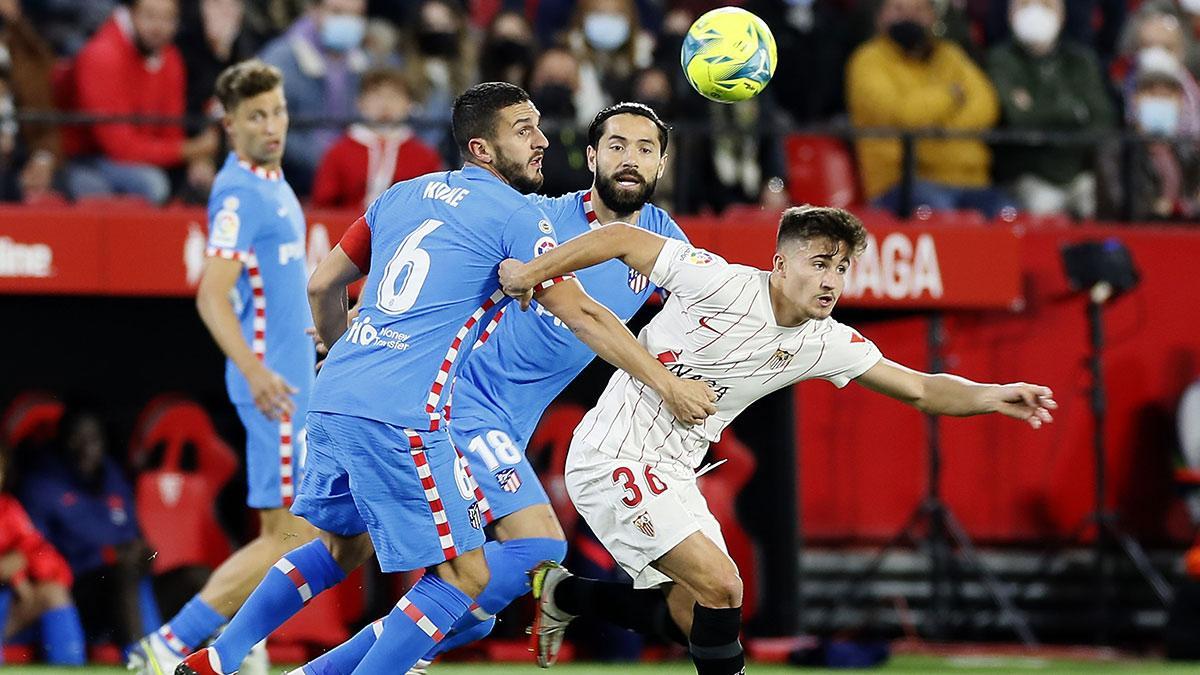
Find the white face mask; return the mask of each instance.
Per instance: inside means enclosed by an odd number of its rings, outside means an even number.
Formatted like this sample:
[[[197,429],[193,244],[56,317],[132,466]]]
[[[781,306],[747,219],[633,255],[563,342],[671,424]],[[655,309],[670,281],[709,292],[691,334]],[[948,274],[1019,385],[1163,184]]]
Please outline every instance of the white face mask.
[[[1012,29],[1017,40],[1026,45],[1037,48],[1045,48],[1051,46],[1058,37],[1062,21],[1060,15],[1045,5],[1039,4],[1025,5],[1014,13],[1012,19]]]
[[[1174,97],[1154,96],[1144,96],[1137,100],[1137,114],[1142,130],[1147,133],[1153,133],[1165,135],[1174,135],[1178,129],[1180,113],[1179,103]]]
[[[583,29],[586,40],[596,49],[602,51],[613,51],[625,44],[629,37],[630,31],[629,21],[623,14],[611,12],[594,12],[588,14],[584,20]]]
[[[1180,0],[1181,7],[1189,14],[1200,15],[1200,0]]]

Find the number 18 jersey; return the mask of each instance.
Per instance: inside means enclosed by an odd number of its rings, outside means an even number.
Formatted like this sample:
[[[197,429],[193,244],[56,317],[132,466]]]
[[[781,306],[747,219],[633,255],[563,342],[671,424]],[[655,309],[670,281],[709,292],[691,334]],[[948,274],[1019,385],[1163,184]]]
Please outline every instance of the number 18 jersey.
[[[490,172],[474,165],[457,171],[436,173],[396,184],[374,202],[363,217],[370,232],[370,268],[362,292],[361,311],[347,332],[333,345],[315,384],[309,410],[362,417],[413,429],[436,430],[442,425],[456,372],[498,310],[506,303],[497,281],[498,263],[509,257],[527,261],[557,245],[555,229],[543,211]]]

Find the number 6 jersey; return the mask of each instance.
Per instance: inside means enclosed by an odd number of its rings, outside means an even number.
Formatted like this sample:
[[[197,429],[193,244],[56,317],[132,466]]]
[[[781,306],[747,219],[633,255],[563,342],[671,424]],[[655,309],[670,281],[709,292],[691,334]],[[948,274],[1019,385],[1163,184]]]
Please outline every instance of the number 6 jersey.
[[[437,173],[398,183],[374,201],[360,221],[369,229],[370,264],[362,294],[361,311],[347,332],[333,345],[315,384],[309,410],[363,417],[413,429],[436,430],[449,413],[451,388],[457,370],[473,347],[487,338],[487,327],[505,301],[497,280],[498,263],[509,257],[526,261],[558,245],[554,228],[542,210],[487,170],[470,165],[458,171]]]

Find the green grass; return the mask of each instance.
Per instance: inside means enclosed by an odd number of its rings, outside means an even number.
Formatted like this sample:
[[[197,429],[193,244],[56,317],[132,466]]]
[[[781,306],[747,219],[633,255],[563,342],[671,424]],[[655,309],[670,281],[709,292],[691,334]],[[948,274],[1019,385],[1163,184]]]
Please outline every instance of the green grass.
[[[1111,672],[1156,674],[1161,673],[1200,673],[1200,664],[1167,663],[1159,661],[1127,660],[1107,662],[1094,662],[1032,657],[990,656],[960,656],[956,657],[913,655],[895,656],[884,668],[867,671],[798,668],[778,665],[751,664],[748,673],[825,673],[874,672],[879,671],[909,673],[949,672],[956,673],[1096,673]],[[549,675],[636,675],[640,674],[691,675],[695,672],[690,663],[684,662],[641,664],[565,664],[554,667]],[[537,675],[541,671],[531,664],[450,663],[437,665],[430,670],[431,675],[474,675],[484,673]],[[115,667],[57,668],[41,666],[14,666],[3,668],[4,675],[129,675],[124,669]],[[283,665],[271,668],[274,675],[285,672]]]

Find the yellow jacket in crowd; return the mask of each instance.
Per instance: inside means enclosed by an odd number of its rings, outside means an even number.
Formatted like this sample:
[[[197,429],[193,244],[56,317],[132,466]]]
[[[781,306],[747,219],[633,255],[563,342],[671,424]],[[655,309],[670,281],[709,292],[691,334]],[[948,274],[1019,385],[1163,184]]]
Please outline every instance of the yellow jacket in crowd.
[[[986,75],[958,45],[946,40],[934,38],[932,52],[927,60],[920,60],[905,54],[895,42],[886,36],[877,36],[860,46],[851,57],[847,71],[847,99],[852,124],[857,127],[938,128],[956,130],[981,130],[993,127],[999,118],[998,98]],[[917,176],[922,179],[958,187],[984,187],[989,185],[990,151],[984,143],[972,140],[926,140],[917,143]],[[870,201],[898,184],[902,169],[901,144],[899,140],[867,139],[856,143],[864,196]]]

